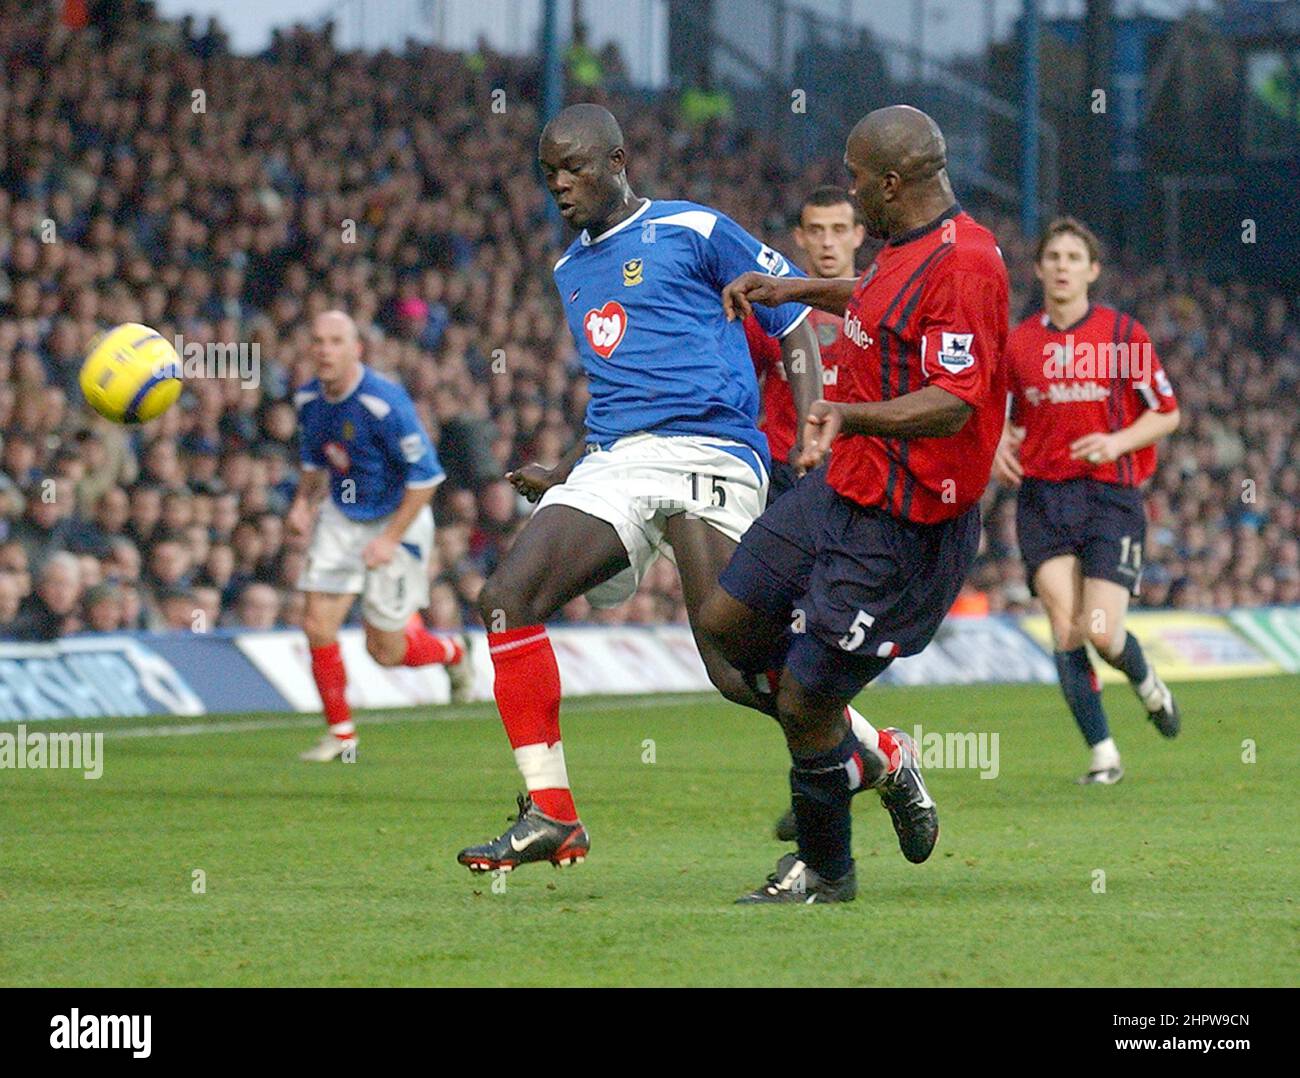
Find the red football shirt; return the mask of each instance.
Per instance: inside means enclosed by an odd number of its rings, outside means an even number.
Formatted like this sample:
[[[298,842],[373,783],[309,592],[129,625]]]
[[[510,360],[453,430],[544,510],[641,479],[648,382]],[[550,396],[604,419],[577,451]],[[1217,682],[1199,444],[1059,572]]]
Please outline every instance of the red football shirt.
[[[1133,318],[1104,306],[1091,306],[1080,321],[1061,330],[1052,325],[1045,311],[1026,319],[1009,336],[1007,347],[1008,388],[1012,399],[1011,421],[1026,431],[1019,455],[1026,476],[1057,481],[1086,477],[1123,486],[1139,486],[1154,472],[1157,456],[1155,445],[1127,454],[1113,462],[1094,465],[1085,460],[1071,460],[1069,444],[1086,434],[1117,431],[1132,424],[1147,408],[1169,413],[1177,408],[1176,397],[1144,327]]]
[[[888,242],[858,282],[845,312],[841,378],[846,401],[885,401],[934,384],[969,404],[974,410],[960,431],[952,436],[903,439],[856,435],[836,439],[827,480],[835,490],[863,505],[879,507],[898,517],[922,523],[936,523],[959,516],[979,499],[986,487],[1005,416],[1006,384],[1003,360],[1008,332],[1009,283],[1002,257],[992,233],[955,206],[942,218]]]
[[[772,459],[786,462],[795,443],[798,420],[792,393],[782,360],[780,340],[765,333],[751,314],[743,324],[762,394],[762,416],[759,427],[767,434]],[[842,345],[841,317],[811,308],[807,317],[818,338],[823,378],[823,399],[839,400],[839,367],[837,354]]]

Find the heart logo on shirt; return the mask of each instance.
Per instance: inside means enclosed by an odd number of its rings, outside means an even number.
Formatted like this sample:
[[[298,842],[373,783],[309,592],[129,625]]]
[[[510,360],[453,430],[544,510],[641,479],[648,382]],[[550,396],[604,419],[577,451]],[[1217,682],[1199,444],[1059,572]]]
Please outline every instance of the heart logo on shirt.
[[[602,358],[608,359],[623,338],[627,327],[627,313],[618,301],[611,300],[598,310],[593,308],[583,316],[583,328],[587,339],[593,350]]]

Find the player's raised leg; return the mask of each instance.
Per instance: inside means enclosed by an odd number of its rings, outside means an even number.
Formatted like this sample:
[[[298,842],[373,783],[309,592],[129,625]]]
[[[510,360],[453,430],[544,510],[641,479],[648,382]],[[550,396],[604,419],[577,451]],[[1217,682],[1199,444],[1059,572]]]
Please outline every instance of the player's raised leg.
[[[310,648],[312,674],[319,692],[328,732],[317,745],[301,754],[300,759],[309,762],[329,762],[342,756],[350,749],[355,750],[357,741],[355,727],[346,698],[347,676],[338,641],[338,633],[356,597],[354,593],[331,593],[307,591],[303,627]]]
[[[559,722],[561,686],[554,653],[543,622],[570,600],[627,568],[630,562],[623,541],[610,523],[563,504],[539,508],[481,591],[478,608],[488,631],[488,642],[495,673],[494,693],[505,729],[528,792],[512,827],[492,841],[462,850],[457,859],[473,871],[509,870],[522,863],[541,860],[564,865],[585,859],[590,841],[579,819],[568,781]]]
[[[1086,623],[1088,639],[1104,660],[1125,675],[1152,722],[1163,736],[1170,738],[1176,737],[1180,728],[1179,712],[1171,692],[1148,661],[1138,639],[1124,627],[1130,593],[1129,588],[1109,580],[1085,578],[1083,585],[1083,605],[1087,613]]]
[[[1086,650],[1088,623],[1081,563],[1075,555],[1060,555],[1044,561],[1034,573],[1034,588],[1048,617],[1054,644],[1054,657],[1062,693],[1091,754],[1088,772],[1079,781],[1084,784],[1115,784],[1123,777],[1123,768],[1102,702],[1100,685]]]

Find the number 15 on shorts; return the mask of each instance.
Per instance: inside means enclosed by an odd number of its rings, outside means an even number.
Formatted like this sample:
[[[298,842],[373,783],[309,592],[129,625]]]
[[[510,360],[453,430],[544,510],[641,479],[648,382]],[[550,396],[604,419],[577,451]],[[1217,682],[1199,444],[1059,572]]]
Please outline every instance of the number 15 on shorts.
[[[690,475],[692,501],[699,502],[700,498],[701,478],[709,484],[707,492],[711,505],[720,508],[725,508],[727,499],[723,476],[713,475],[702,475],[693,471]]]

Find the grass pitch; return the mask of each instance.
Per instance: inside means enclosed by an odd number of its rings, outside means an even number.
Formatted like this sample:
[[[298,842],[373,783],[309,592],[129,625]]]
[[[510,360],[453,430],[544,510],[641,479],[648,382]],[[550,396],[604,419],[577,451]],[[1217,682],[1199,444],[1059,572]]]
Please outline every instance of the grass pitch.
[[[1299,884],[1300,677],[1178,685],[1185,733],[1165,743],[1143,719],[1126,688],[1107,689],[1106,702],[1129,775],[1117,788],[1074,786],[1087,757],[1054,685],[868,690],[858,704],[875,724],[998,734],[999,776],[982,780],[974,769],[928,771],[943,823],[938,849],[924,867],[906,863],[874,794],[854,805],[859,901],[843,907],[736,908],[732,900],[763,881],[782,849],[769,832],[787,797],[786,758],[775,724],[709,696],[588,700],[565,704],[565,747],[579,806],[593,839],[593,859],[570,870],[532,865],[503,878],[473,877],[453,860],[459,847],[501,832],[519,780],[491,705],[441,711],[453,721],[417,721],[414,712],[362,717],[358,763],[308,766],[295,758],[320,732],[307,718],[270,715],[229,721],[195,736],[119,736],[139,720],[106,722],[104,776],[87,782],[79,772],[0,770],[0,983],[10,985],[1227,985],[1295,983]]]

